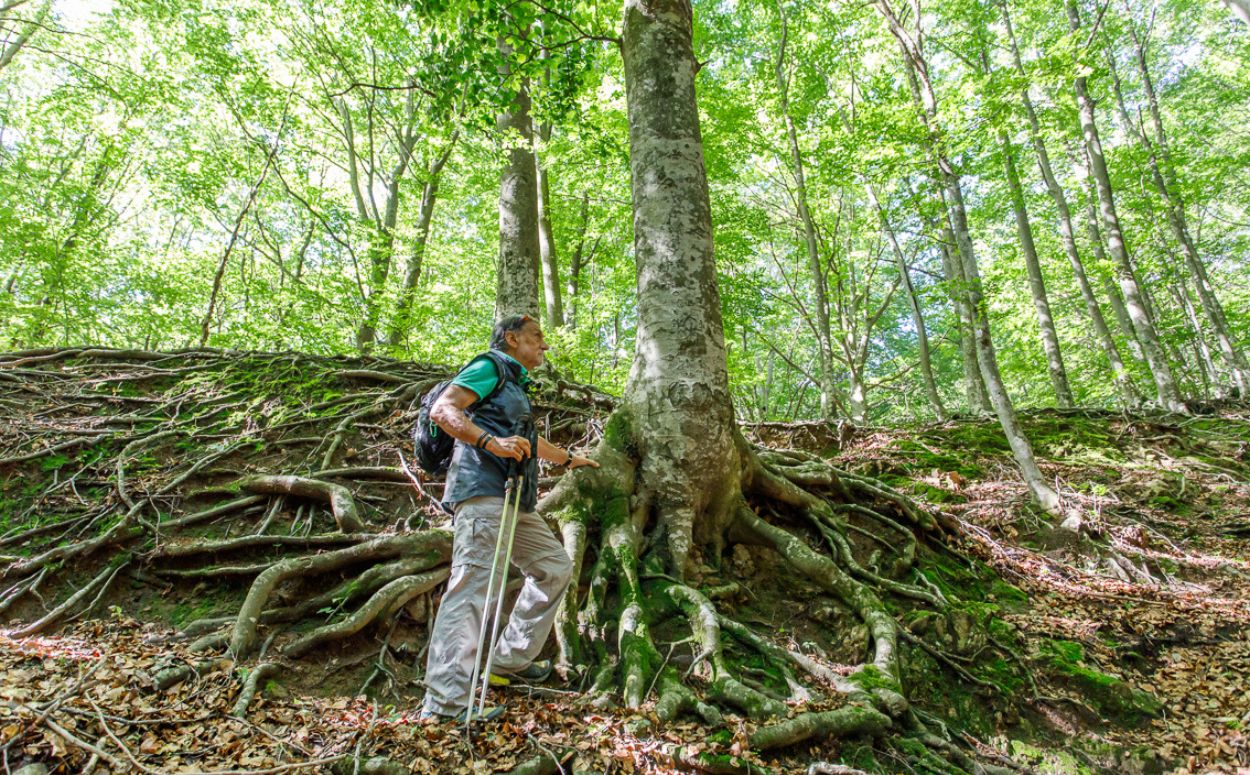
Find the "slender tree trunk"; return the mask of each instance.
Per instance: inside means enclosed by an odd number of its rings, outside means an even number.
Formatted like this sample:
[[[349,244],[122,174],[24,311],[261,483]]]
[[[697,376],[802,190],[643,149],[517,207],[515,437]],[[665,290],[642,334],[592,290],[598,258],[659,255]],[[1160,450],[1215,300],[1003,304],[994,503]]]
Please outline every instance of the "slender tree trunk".
[[[911,280],[908,263],[877,194],[874,183],[868,182],[867,189],[871,203],[876,210],[884,233],[890,245],[896,260],[896,265],[906,293],[913,324],[917,332],[920,368],[930,405],[937,420],[945,421],[947,417],[946,410],[942,403],[933,374],[929,342],[924,319],[917,295]]]
[[[566,297],[568,304],[568,311],[566,315],[566,324],[570,329],[576,328],[579,308],[580,276],[584,264],[593,257],[598,245],[598,239],[591,248],[589,254],[586,253],[586,242],[588,226],[589,202],[589,192],[583,195],[580,213],[580,224],[577,245],[570,259],[570,264],[567,276]]]
[[[350,110],[345,100],[340,103],[349,154],[351,184],[356,200],[360,218],[370,229],[368,257],[369,272],[368,283],[364,291],[364,314],[356,334],[357,349],[363,353],[370,353],[377,343],[377,331],[383,308],[383,301],[394,258],[395,233],[398,222],[402,180],[408,171],[417,137],[416,132],[417,104],[414,90],[409,91],[402,126],[397,130],[395,139],[397,159],[388,176],[375,174],[372,140],[375,128],[372,110],[369,114],[370,159],[364,189],[368,196],[369,208],[365,207],[361,182],[358,176],[358,164]],[[385,195],[383,206],[379,207],[375,194],[375,181],[383,184]]]
[[[263,168],[255,183],[249,191],[247,198],[236,219],[229,239],[216,269],[211,288],[209,303],[201,324],[200,346],[204,348],[209,337],[212,320],[221,288],[225,270],[242,229],[243,223],[272,167],[280,146],[282,131],[285,127],[286,116],[285,114],[273,145],[268,150]]]
[[[999,4],[1007,33],[1015,69],[1021,80],[1020,99],[1029,123],[1029,133],[1041,175],[1056,209],[1059,232],[1064,249],[1084,302],[1086,313],[1093,327],[1096,338],[1109,364],[1121,398],[1126,406],[1135,406],[1140,403],[1141,397],[1123,361],[1089,280],[1077,246],[1073,219],[1067,198],[1054,173],[1028,85],[1028,77],[1024,69],[1006,1]]]
[[[625,390],[624,405],[630,417],[646,426],[633,437],[641,447],[640,486],[654,498],[649,507],[662,517],[672,571],[684,577],[699,562],[694,546],[720,546],[738,488],[739,466],[713,247],[711,216],[694,84],[698,68],[692,48],[692,7],[683,0],[625,0],[622,46],[628,109],[638,295],[637,350]]]
[[[836,402],[834,397],[833,354],[829,297],[820,256],[815,224],[810,212],[803,160],[788,100],[789,75],[786,69],[786,50],[788,30],[783,6],[779,1],[777,5],[781,26],[781,38],[774,72],[779,93],[781,114],[786,128],[788,144],[795,183],[795,199],[803,230],[804,244],[809,273],[813,284],[815,319],[821,383],[821,415],[828,421],[836,416]]]
[[[1211,394],[1212,381],[1218,373],[1216,369],[1199,320],[1189,296],[1188,290],[1182,279],[1178,285],[1170,285],[1170,289],[1175,299],[1184,312],[1193,335],[1191,340],[1203,382],[1204,396],[1209,398]]]
[[[533,149],[533,135],[528,84],[523,81],[519,84],[512,106],[499,116],[497,124],[508,154],[508,160],[502,173],[499,203],[500,240],[497,267],[496,320],[514,314],[527,314],[535,318],[539,316],[538,284],[539,248],[537,177]],[[510,49],[501,42],[501,49],[506,56],[510,55]]]
[[[942,263],[947,285],[955,307],[959,324],[957,332],[964,379],[965,395],[970,413],[990,414],[994,411],[982,377],[976,351],[974,315],[965,292],[967,281],[963,266],[956,253],[955,238],[947,216],[943,214],[940,230]]]
[[[1084,161],[1075,162],[1084,170],[1088,189],[1086,197],[1085,216],[1086,231],[1095,257],[1096,272],[1100,279],[1117,323],[1117,327],[1127,343],[1130,354],[1137,362],[1144,363],[1141,346],[1119,289],[1114,279],[1104,271],[1103,267],[1111,266],[1106,255],[1099,220],[1097,189],[1088,162],[1088,155],[1084,155]]]
[[[535,165],[537,177],[537,201],[540,257],[542,269],[545,309],[547,326],[552,328],[565,326],[565,319],[562,303],[557,254],[550,214],[549,174],[535,150]],[[551,133],[551,124],[540,125],[539,136],[544,144],[549,141]]]
[[[1134,44],[1135,60],[1140,74],[1155,138],[1153,143],[1142,128],[1138,128],[1137,134],[1139,142],[1146,154],[1153,183],[1163,202],[1167,222],[1180,249],[1204,313],[1210,325],[1235,386],[1242,396],[1250,395],[1250,367],[1243,352],[1235,345],[1224,310],[1209,281],[1205,266],[1192,239],[1170,154],[1157,96],[1146,57],[1145,47],[1130,19],[1129,26],[1130,36]]]
[[[457,129],[453,134],[446,148],[435,159],[427,171],[418,216],[416,235],[400,288],[400,294],[387,336],[387,344],[392,350],[398,347],[411,325],[412,308],[417,287],[423,266],[423,261],[429,239],[434,211],[441,179],[441,174],[457,142],[459,134]]]
[[[945,192],[944,199],[965,279],[964,294],[973,313],[977,359],[983,380],[1005,436],[1033,499],[1047,512],[1057,515],[1063,513],[1059,496],[1046,482],[1036,462],[1030,442],[1023,432],[999,371],[988,319],[988,311],[982,288],[974,245],[969,230],[960,177],[947,158],[937,123],[937,103],[928,74],[927,61],[918,41],[901,25],[888,0],[878,0],[877,4],[897,41],[909,72],[914,95],[919,97],[920,114],[926,129],[926,142]]]
[[[43,0],[35,14],[34,18],[27,22],[19,22],[15,20],[0,18],[0,21],[18,25],[22,28],[0,51],[0,71],[4,70],[13,60],[17,53],[25,46],[36,31],[42,27],[49,14],[52,6],[52,0]]]
[[[1079,74],[1073,79],[1084,139],[1097,192],[1109,250],[1117,266],[1120,285],[1136,335],[1155,382],[1159,404],[1170,411],[1183,412],[1187,411],[1179,393],[1153,323],[1146,310],[1142,292],[1133,269],[1127,246],[1121,230],[1109,176],[1098,133],[1094,105],[1088,94],[1085,75]],[[1075,0],[1066,0],[1070,26],[1074,32],[1082,29]]]
[[[1063,408],[1070,408],[1074,403],[1062,357],[1057,333],[1054,323],[1020,180],[1014,157],[1014,150],[1008,139],[1005,131],[999,131],[999,140],[1022,253],[1028,273],[1030,290],[1038,321],[1049,374],[1058,405]]]

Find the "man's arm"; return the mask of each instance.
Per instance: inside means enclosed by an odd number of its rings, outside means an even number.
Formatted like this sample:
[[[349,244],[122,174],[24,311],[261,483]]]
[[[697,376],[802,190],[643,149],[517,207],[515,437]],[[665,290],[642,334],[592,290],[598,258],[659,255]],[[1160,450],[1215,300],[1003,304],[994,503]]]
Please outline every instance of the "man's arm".
[[[453,384],[447,387],[435,403],[430,412],[431,419],[443,430],[456,439],[471,446],[477,445],[483,438],[484,431],[466,415],[465,410],[480,398],[470,389]],[[488,439],[483,446],[486,450],[500,457],[510,458],[520,461],[532,454],[529,440],[520,436],[501,438],[488,435]]]
[[[544,438],[538,438],[538,457],[544,460],[562,465],[567,462],[569,468],[572,469],[587,465],[598,468],[599,462],[582,456],[573,455],[572,450],[565,450],[550,443]]]

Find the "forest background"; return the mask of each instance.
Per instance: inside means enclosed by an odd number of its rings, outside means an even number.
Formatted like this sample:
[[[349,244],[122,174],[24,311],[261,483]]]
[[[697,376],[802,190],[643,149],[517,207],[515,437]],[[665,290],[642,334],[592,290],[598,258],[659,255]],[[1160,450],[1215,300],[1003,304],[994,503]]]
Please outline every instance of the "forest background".
[[[1075,31],[1062,2],[953,2],[925,5],[740,2],[694,4],[699,102],[734,407],[742,420],[843,417],[883,424],[989,408],[977,371],[948,199],[934,171],[935,138],[959,180],[1003,379],[1018,406],[1123,406],[1140,400],[1209,399],[1247,387],[1244,354],[1250,311],[1250,32],[1237,3],[1119,0],[1073,9],[1084,21]],[[616,5],[452,2],[62,2],[9,0],[0,5],[0,338],[6,350],[85,343],[151,349],[209,346],[328,354],[362,352],[454,365],[481,348],[493,319],[500,245],[500,173],[520,148],[534,160],[542,269],[535,267],[554,368],[563,377],[620,393],[632,356],[636,319],[626,111]],[[1089,171],[1089,144],[1074,86],[1087,90],[1105,161],[1117,235]],[[1160,395],[1160,368],[1172,373],[1174,396]]]

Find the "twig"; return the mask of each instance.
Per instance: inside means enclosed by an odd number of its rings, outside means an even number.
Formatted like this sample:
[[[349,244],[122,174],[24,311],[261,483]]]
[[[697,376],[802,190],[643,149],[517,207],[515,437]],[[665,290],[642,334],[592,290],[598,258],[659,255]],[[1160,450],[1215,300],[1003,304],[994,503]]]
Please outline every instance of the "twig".
[[[87,697],[88,702],[96,713],[97,719],[106,734],[119,748],[130,762],[136,767],[142,771],[151,775],[161,775],[159,771],[153,769],[146,766],[137,760],[127,747],[112,731],[103,717],[103,713],[92,698]]]
[[[77,694],[89,679],[104,662],[103,658],[96,661],[88,671],[83,675],[65,692],[52,700],[40,713],[31,725],[33,727],[41,723],[64,702]],[[15,735],[0,750],[7,757],[8,750],[21,736]]]
[[[24,637],[38,633],[58,620],[77,605],[83,598],[92,593],[99,584],[103,583],[106,589],[119,570],[130,563],[129,556],[116,568],[106,568],[89,583],[43,617],[25,627],[16,630],[9,633],[10,637]]]
[[[49,718],[43,721],[51,730],[67,741],[109,762],[124,771],[126,766],[124,761],[113,755],[95,746],[80,739],[57,724]]]

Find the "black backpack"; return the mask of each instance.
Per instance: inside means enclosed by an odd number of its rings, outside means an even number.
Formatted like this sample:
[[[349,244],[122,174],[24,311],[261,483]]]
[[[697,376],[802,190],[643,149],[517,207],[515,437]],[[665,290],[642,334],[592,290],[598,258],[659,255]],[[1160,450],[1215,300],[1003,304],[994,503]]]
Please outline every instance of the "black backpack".
[[[447,380],[437,384],[421,397],[419,414],[413,430],[413,441],[416,459],[420,468],[428,474],[443,474],[448,469],[455,441],[453,437],[441,429],[430,417],[431,408],[453,380]],[[511,370],[501,356],[491,350],[472,359],[460,371],[482,358],[487,358],[494,362],[499,377],[492,391],[469,406],[466,411],[471,415],[476,407],[492,399],[501,391],[511,374]]]

